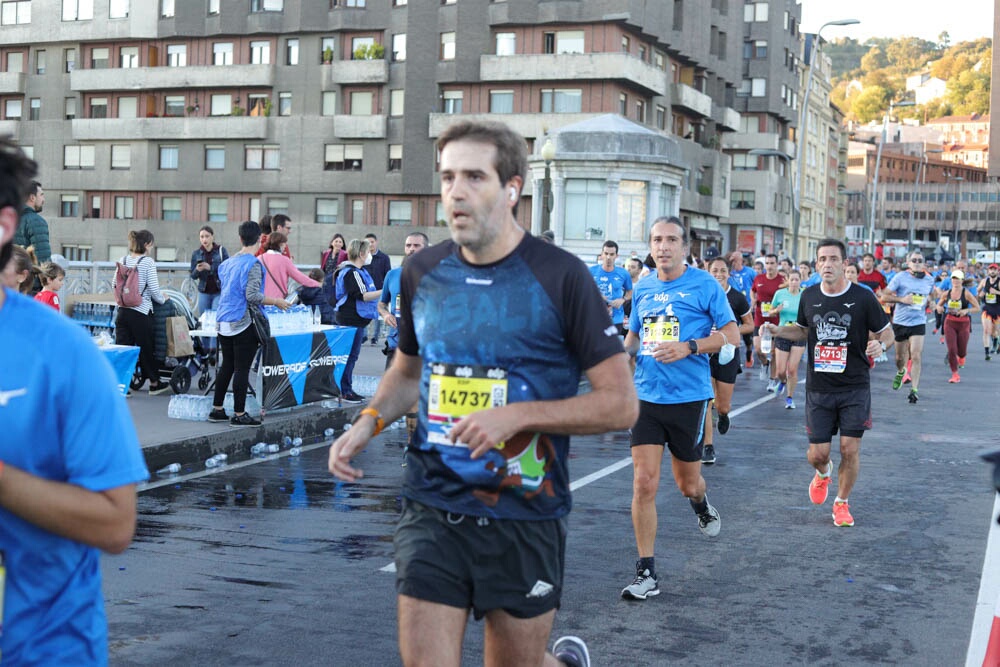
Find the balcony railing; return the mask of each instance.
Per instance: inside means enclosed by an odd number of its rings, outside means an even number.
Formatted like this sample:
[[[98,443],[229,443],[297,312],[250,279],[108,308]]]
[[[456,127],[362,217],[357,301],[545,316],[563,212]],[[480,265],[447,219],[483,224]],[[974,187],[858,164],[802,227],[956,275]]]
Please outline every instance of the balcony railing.
[[[24,94],[25,90],[25,82],[26,76],[24,73],[10,72],[0,72],[0,94]]]
[[[343,84],[384,84],[388,82],[388,63],[384,60],[339,60],[323,66],[323,91],[333,90],[335,86]]]
[[[675,83],[671,85],[671,105],[678,106],[698,115],[707,118],[711,116],[712,108],[712,101],[711,97],[684,83]]]
[[[141,91],[163,89],[268,87],[274,87],[274,64],[251,64],[245,65],[169,67],[165,66],[152,67],[96,69],[77,69],[70,74],[70,86],[73,91]]]
[[[112,283],[115,273],[116,262],[94,262],[70,261],[62,291],[63,296],[89,294],[110,294],[112,290]],[[190,265],[186,262],[157,262],[157,275],[160,287],[182,292],[193,308],[197,301],[197,283],[190,278]]]
[[[185,137],[196,137],[204,139],[266,139],[268,135],[268,118],[259,116],[223,116],[221,117],[175,117],[112,119],[73,119],[72,124],[72,135],[74,140],[167,140]]]
[[[662,96],[667,92],[667,75],[665,71],[648,64],[638,58],[622,53],[587,53],[583,54],[550,54],[502,56],[486,55],[480,57],[480,80],[488,81],[554,80],[558,81],[581,80],[618,80],[630,82],[642,88],[649,94]]]

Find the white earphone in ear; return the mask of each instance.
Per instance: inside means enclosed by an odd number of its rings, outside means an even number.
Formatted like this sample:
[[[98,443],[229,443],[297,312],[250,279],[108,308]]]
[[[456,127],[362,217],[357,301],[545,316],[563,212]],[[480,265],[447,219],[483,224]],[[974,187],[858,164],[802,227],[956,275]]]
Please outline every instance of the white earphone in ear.
[[[515,203],[517,200],[516,190],[512,187],[509,191],[510,200]]]

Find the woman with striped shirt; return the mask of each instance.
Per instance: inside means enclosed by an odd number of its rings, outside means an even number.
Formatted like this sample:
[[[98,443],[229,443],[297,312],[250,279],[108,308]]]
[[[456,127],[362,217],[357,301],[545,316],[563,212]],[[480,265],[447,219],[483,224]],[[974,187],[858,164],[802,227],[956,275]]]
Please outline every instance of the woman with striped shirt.
[[[158,363],[155,354],[155,338],[152,311],[154,301],[159,304],[166,303],[166,297],[161,293],[158,281],[156,263],[150,254],[154,244],[154,236],[147,230],[129,231],[129,255],[122,258],[121,263],[130,268],[138,267],[138,288],[143,300],[140,305],[133,307],[118,307],[115,333],[116,345],[136,345],[140,348],[139,367],[144,381],[150,380],[149,393],[155,395],[170,391],[169,385],[160,380]]]

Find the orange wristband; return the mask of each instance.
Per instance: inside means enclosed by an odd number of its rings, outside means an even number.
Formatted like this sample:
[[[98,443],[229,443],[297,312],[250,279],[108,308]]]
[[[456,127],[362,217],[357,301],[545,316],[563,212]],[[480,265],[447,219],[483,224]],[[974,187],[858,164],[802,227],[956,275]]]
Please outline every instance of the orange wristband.
[[[367,407],[360,411],[358,418],[364,415],[372,416],[375,421],[376,426],[372,436],[377,436],[383,431],[384,425],[384,420],[379,412],[375,408]],[[2,473],[2,467],[0,467],[0,473]]]

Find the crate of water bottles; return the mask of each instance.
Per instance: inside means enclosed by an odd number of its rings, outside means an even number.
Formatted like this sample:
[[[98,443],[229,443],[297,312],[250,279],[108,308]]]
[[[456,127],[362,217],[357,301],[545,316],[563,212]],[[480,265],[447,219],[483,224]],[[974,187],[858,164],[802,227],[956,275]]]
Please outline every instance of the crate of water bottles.
[[[272,335],[279,335],[309,331],[320,325],[321,319],[318,309],[299,304],[291,307],[284,311],[275,306],[263,306],[263,312],[268,318]]]
[[[105,303],[82,301],[78,301],[73,305],[72,314],[72,319],[81,325],[87,327],[92,335],[98,335],[102,333],[113,334],[116,305],[109,303]]]
[[[194,421],[206,421],[213,406],[213,397],[189,394],[172,395],[168,407],[168,417],[170,418]],[[245,411],[253,415],[259,414],[261,409],[258,399],[253,395],[247,395],[246,400]],[[223,407],[227,414],[233,415],[233,397],[232,393],[227,393],[224,402]]]

